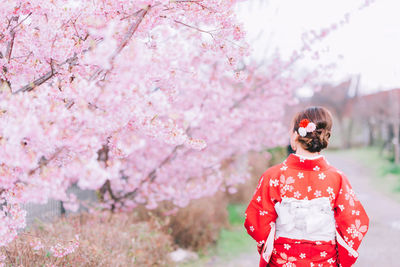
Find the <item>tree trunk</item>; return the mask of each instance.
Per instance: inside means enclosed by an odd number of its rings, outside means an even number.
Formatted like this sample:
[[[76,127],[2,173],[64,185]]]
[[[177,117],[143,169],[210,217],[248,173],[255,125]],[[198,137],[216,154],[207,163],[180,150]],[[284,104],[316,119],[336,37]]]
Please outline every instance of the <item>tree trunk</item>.
[[[373,146],[374,144],[374,130],[373,125],[370,120],[367,121],[368,133],[368,146]]]
[[[394,123],[393,127],[394,129],[393,143],[394,147],[394,160],[395,164],[399,164],[400,162],[400,155],[399,138],[400,124],[398,118]]]
[[[349,124],[347,128],[346,135],[345,144],[345,148],[347,149],[351,148],[352,144],[352,136],[354,120],[351,116],[349,119]]]

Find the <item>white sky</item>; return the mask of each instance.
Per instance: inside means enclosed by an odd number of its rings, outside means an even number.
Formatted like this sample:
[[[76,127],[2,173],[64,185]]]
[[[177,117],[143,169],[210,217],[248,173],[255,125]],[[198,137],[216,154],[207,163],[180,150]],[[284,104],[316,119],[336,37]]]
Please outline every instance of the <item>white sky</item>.
[[[319,30],[341,20],[346,12],[350,13],[350,22],[341,26],[327,37],[312,48],[325,50],[323,57],[318,61],[308,59],[300,61],[297,66],[303,66],[313,70],[318,64],[334,62],[338,65],[334,72],[332,82],[338,82],[348,75],[360,73],[362,93],[367,93],[373,91],[400,87],[400,0],[378,0],[362,10],[357,9],[364,1],[356,0],[250,0],[238,4],[238,12],[239,18],[244,24],[251,44],[254,50],[252,55],[258,60],[268,57],[277,47],[284,58],[289,56],[293,50],[299,49],[302,45],[301,34],[306,31],[313,30]]]

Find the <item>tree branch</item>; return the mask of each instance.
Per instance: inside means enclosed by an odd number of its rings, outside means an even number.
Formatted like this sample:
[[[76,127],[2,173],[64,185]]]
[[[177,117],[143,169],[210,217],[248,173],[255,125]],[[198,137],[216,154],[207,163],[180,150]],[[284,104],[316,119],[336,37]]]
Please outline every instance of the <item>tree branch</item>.
[[[62,147],[58,149],[57,150],[54,154],[51,155],[49,159],[46,159],[43,155],[40,159],[37,167],[29,171],[28,174],[31,175],[37,171],[39,169],[44,166],[45,166],[54,159],[58,156],[63,149],[65,147]]]
[[[124,47],[128,44],[129,40],[130,40],[145,16],[148,12],[151,7],[152,6],[148,5],[147,8],[143,9],[139,12],[139,16],[136,20],[135,23],[132,24],[129,29],[123,40],[116,50],[111,58],[111,61],[113,61],[116,56],[121,52]]]
[[[18,23],[17,25],[11,28],[9,32],[10,32],[10,36],[11,36],[10,40],[7,45],[5,56],[8,62],[9,63],[10,63],[12,51],[13,49],[15,37],[15,33],[16,34],[14,29],[20,25],[20,23]],[[13,22],[15,22],[17,23],[19,18],[18,16],[13,16],[9,21],[8,29],[9,28],[12,26]]]
[[[32,12],[30,12],[27,16],[16,25],[11,29],[13,31],[20,25],[28,18],[32,15]]]
[[[201,3],[203,1],[199,0],[175,0],[175,3],[181,3],[179,4],[189,3],[193,3],[198,5],[204,9],[210,10],[211,11],[215,13],[216,13],[216,10],[210,8],[206,6]]]
[[[157,169],[161,168],[163,166],[171,161],[176,155],[177,150],[183,146],[182,144],[174,147],[174,148],[167,157],[164,158],[157,167],[154,168],[146,177],[146,178],[141,181],[139,185],[134,190],[114,199],[115,201],[119,201],[125,199],[129,197],[135,197],[137,194],[140,188],[145,182],[148,182],[153,183],[157,176],[156,175]],[[190,126],[186,129],[186,134],[189,134],[192,129]]]
[[[197,27],[190,25],[187,24],[177,20],[174,20],[174,22],[182,25],[196,30],[200,32],[209,34],[215,41],[215,38],[213,34],[209,31],[203,30]]]
[[[119,201],[130,197],[135,197],[139,191],[140,187],[146,182],[151,181],[149,182],[153,182],[157,176],[156,175],[157,170],[169,162],[175,156],[176,152],[179,148],[183,146],[184,145],[178,145],[174,147],[174,148],[167,157],[164,158],[163,161],[148,174],[145,179],[144,179],[140,182],[139,186],[134,189],[134,190],[114,199],[115,200]]]
[[[182,25],[196,30],[203,33],[209,34],[213,39],[213,40],[217,40],[212,32],[216,30],[208,31],[204,30],[199,28],[195,26],[190,25],[177,20],[174,20],[174,22]],[[220,39],[225,41],[231,43],[231,44],[241,48],[246,48],[230,40],[225,38],[219,37]]]
[[[9,41],[6,49],[6,53],[5,56],[8,62],[9,63],[10,63],[11,57],[12,52],[14,43],[15,35],[15,31],[11,30],[10,33],[11,37],[10,41]]]
[[[15,94],[22,92],[30,91],[34,89],[36,87],[41,85],[50,79],[56,74],[57,74],[57,70],[65,64],[74,65],[78,59],[77,55],[75,53],[75,55],[69,58],[60,64],[59,63],[56,69],[51,63],[51,70],[42,76],[30,83],[26,85],[14,92],[12,93]],[[89,50],[89,49],[85,51],[83,52],[85,52]]]
[[[259,87],[267,85],[268,83],[272,81],[276,78],[278,77],[287,70],[288,70],[290,66],[294,64],[296,61],[300,59],[300,56],[297,56],[296,58],[287,65],[285,69],[279,71],[272,75],[266,82],[263,80],[259,83],[257,83],[254,85],[254,89],[256,89]],[[248,92],[231,106],[229,109],[231,111],[234,109],[239,107],[241,103],[242,103],[250,97],[251,93],[252,92]]]

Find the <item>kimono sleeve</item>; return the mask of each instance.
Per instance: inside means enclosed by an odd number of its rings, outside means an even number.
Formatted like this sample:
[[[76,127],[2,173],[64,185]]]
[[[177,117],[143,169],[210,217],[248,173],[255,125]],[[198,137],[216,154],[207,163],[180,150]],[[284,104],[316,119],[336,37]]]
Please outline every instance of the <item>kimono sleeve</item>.
[[[247,230],[247,232],[252,238],[256,240],[258,246],[263,246],[266,242],[266,240],[271,231],[272,223],[274,223],[277,217],[273,203],[270,196],[270,190],[269,179],[265,172],[259,179],[258,186],[254,193],[252,198],[245,212],[245,220],[244,225]]]
[[[336,235],[338,246],[339,263],[344,267],[352,266],[358,258],[358,254],[357,250],[359,247],[363,238],[367,232],[369,225],[369,219],[361,203],[357,198],[346,176],[341,173],[340,180],[340,189],[336,199],[334,208],[336,224]]]

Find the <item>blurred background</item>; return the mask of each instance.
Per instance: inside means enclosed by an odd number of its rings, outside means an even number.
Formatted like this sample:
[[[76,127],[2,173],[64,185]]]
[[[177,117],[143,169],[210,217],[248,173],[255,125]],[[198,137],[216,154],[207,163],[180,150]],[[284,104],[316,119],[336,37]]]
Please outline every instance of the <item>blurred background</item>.
[[[246,28],[253,50],[252,57],[261,62],[267,61],[277,51],[283,59],[289,59],[295,50],[300,50],[308,32],[331,28],[329,34],[322,39],[313,43],[309,55],[296,61],[293,66],[306,72],[322,67],[324,71],[318,83],[299,88],[296,92],[300,104],[288,108],[287,117],[289,122],[295,111],[307,105],[324,105],[333,112],[336,120],[331,147],[349,148],[353,146],[367,146],[376,145],[381,147],[382,153],[391,151],[394,162],[399,162],[398,150],[399,128],[399,82],[400,34],[399,19],[395,13],[399,6],[397,1],[337,1],[333,2],[308,0],[299,2],[293,1],[253,1],[241,3],[238,7],[238,13]]]

